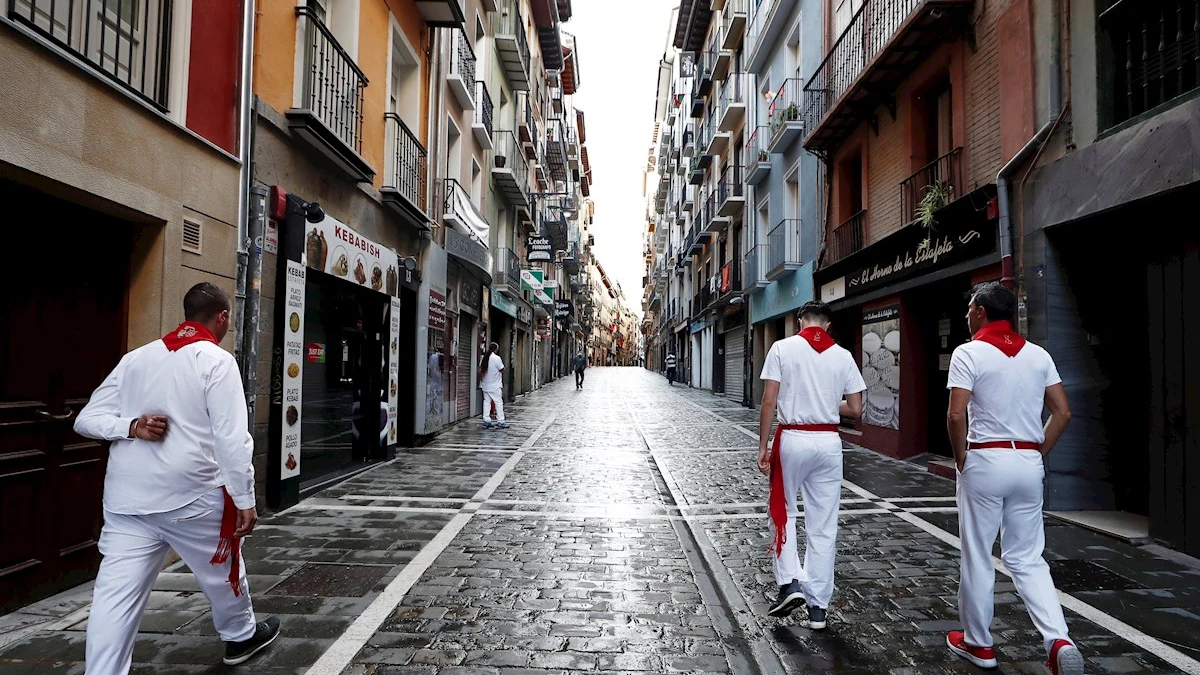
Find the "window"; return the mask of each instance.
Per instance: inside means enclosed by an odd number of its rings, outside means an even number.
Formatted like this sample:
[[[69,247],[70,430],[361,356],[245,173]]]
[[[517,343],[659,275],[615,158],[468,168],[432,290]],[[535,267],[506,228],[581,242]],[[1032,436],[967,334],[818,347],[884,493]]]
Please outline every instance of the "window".
[[[453,119],[448,117],[447,168],[447,177],[457,181],[461,180],[462,174],[462,153],[461,133]]]
[[[1097,41],[1100,48],[1101,101],[1102,127],[1111,127],[1134,118],[1200,87],[1200,66],[1195,59],[1200,52],[1200,8],[1194,0],[1106,0],[1098,2],[1100,35]]]
[[[834,0],[835,5],[834,20],[834,29],[833,38],[835,42],[838,39],[850,24],[853,18],[861,8],[864,0]]]
[[[393,17],[391,40],[392,44],[389,79],[389,111],[397,114],[409,128],[415,130],[419,128],[421,116],[421,71],[419,58]]]

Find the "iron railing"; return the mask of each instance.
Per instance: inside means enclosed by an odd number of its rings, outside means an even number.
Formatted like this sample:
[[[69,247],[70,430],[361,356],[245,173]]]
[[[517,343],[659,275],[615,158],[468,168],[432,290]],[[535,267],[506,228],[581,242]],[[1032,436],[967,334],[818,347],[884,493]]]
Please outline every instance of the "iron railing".
[[[919,211],[927,208],[932,212],[962,196],[965,185],[964,170],[962,159],[962,147],[955,149],[924,166],[900,184],[903,224],[907,225],[920,217]]]
[[[392,153],[385,167],[384,187],[394,189],[423,213],[427,213],[427,204],[426,191],[428,167],[426,150],[417,137],[396,113],[385,113],[385,120],[388,137]]]
[[[695,52],[695,76],[693,77],[692,94],[693,98],[703,98],[708,92],[711,86],[714,62],[713,55],[710,51],[704,50]]]
[[[529,167],[516,134],[508,130],[495,130],[493,134],[495,163],[497,168],[507,168],[513,171],[514,179],[528,201]]]
[[[726,45],[731,44],[730,35],[735,18],[740,14],[743,19],[741,30],[745,32],[745,21],[747,9],[747,0],[727,0],[723,12],[721,34],[722,49],[730,49]]]
[[[493,35],[498,36],[515,36],[522,67],[525,73],[529,73],[529,66],[530,52],[524,22],[518,10],[520,3],[516,1],[501,11],[493,12]]]
[[[520,258],[512,249],[501,248],[494,260],[493,281],[496,285],[505,285],[514,290],[520,287]]]
[[[490,94],[484,81],[477,81],[475,94],[476,104],[474,115],[475,123],[483,126],[490,137],[493,133],[494,111],[494,105]]]
[[[769,115],[771,134],[773,140],[785,125],[798,122],[805,122],[806,128],[812,128],[803,117],[804,111],[802,107],[803,81],[796,78],[790,78],[783,82],[769,107]]]
[[[344,143],[355,151],[361,153],[364,103],[364,91],[369,81],[326,26],[308,6],[296,8],[296,14],[306,20],[305,67],[303,81],[304,105]]]
[[[756,128],[754,132],[748,137],[744,147],[744,154],[743,161],[744,165],[752,168],[756,163],[770,163],[770,157],[768,149],[770,138],[770,127],[765,124]]]
[[[861,250],[865,245],[865,234],[866,210],[861,210],[844,222],[835,227],[827,244],[827,254],[824,261],[825,266],[835,263]]]
[[[929,0],[863,0],[862,5],[847,27],[831,48],[822,63],[804,86],[805,126],[807,134],[815,130],[831,107],[847,92],[867,66],[872,63],[911,14]]]
[[[722,171],[718,187],[718,208],[723,208],[730,198],[744,198],[744,175],[741,165],[737,164],[733,164],[725,167]]]
[[[767,258],[769,254],[768,249],[769,247],[765,245],[759,245],[751,248],[744,257],[743,291],[756,285],[761,281],[765,279],[761,265]]]
[[[744,104],[745,100],[743,85],[745,81],[741,72],[731,72],[722,85],[719,103],[719,115],[718,119],[722,121],[732,105],[737,104]]]
[[[1100,39],[1106,57],[1111,85],[1111,96],[1100,98],[1109,100],[1110,110],[1106,111],[1109,125],[1117,125],[1153,109],[1200,86],[1200,5],[1194,0],[1109,0],[1099,19],[1099,26],[1108,39]]]
[[[742,291],[741,277],[742,277],[740,261],[730,261],[721,268],[720,275],[720,292],[722,296],[730,293]]]
[[[451,52],[451,59],[449,75],[460,77],[467,86],[474,86],[470,83],[476,82],[476,57],[465,33],[459,29],[453,32],[454,37]]]
[[[776,271],[788,264],[798,264],[799,258],[797,245],[800,231],[800,219],[783,219],[769,231],[767,239],[769,251],[769,270]]]
[[[50,40],[160,110],[166,110],[168,103],[173,3],[168,0],[12,0],[7,3],[9,18]]]

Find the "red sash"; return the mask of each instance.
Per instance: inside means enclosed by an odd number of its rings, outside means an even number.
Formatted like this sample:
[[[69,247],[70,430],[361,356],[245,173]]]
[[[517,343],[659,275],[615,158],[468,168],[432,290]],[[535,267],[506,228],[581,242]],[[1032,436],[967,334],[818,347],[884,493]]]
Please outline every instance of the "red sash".
[[[1026,340],[1014,330],[1009,321],[995,321],[985,325],[973,336],[973,340],[985,342],[994,346],[999,349],[1006,355],[1011,358],[1016,356],[1026,344]]]
[[[226,488],[222,487],[224,504],[217,548],[210,563],[216,565],[230,561],[230,569],[229,582],[236,598],[242,591],[240,581],[240,540],[233,535],[236,529],[238,510]],[[168,350],[174,352],[190,344],[206,341],[217,345],[218,341],[208,328],[198,322],[186,321],[173,331],[164,336],[163,340]]]
[[[770,488],[768,504],[769,514],[775,528],[775,536],[771,549],[777,557],[780,554],[786,537],[787,507],[783,481],[780,455],[781,439],[783,431],[792,430],[818,432],[837,432],[839,428],[837,424],[780,424],[777,429],[772,444],[770,478]]]

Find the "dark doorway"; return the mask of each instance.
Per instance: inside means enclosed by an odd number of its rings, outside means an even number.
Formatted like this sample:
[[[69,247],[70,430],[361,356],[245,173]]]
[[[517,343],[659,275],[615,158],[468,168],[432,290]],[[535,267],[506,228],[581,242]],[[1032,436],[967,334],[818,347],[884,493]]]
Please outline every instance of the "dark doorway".
[[[923,356],[923,361],[911,364],[923,375],[924,393],[917,387],[918,400],[924,400],[926,408],[925,423],[925,438],[913,437],[906,441],[916,444],[915,450],[943,457],[952,457],[953,453],[946,430],[946,417],[949,401],[948,379],[950,358],[955,348],[971,339],[966,321],[966,308],[970,298],[971,285],[969,276],[959,276],[913,290],[907,304],[915,324],[912,330],[901,329],[904,336],[912,336],[919,341],[920,348],[916,352]]]
[[[725,392],[725,335],[714,330],[713,367],[713,393],[722,394]]]
[[[417,292],[411,288],[400,287],[400,328],[398,342],[397,376],[399,391],[398,395],[397,444],[400,448],[415,446],[415,417],[418,398],[416,390],[417,328]]]
[[[101,524],[101,500],[108,445],[81,438],[72,431],[73,419],[126,350],[127,290],[134,225],[1,179],[0,199],[16,212],[36,214],[39,221],[55,224],[55,244],[33,255],[10,253],[0,273],[0,399],[0,573],[0,614],[86,581],[93,576],[99,560],[96,544]]]

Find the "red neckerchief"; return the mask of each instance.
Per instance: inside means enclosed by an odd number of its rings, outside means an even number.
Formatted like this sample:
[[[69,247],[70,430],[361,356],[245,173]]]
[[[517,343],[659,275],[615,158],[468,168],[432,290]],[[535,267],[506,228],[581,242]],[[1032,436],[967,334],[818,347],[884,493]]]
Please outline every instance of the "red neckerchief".
[[[240,581],[240,540],[234,536],[236,525],[238,510],[226,488],[222,486],[223,498],[223,510],[217,549],[209,563],[216,565],[230,561],[230,572],[228,580],[236,597],[240,596],[242,589]],[[162,338],[169,351],[174,352],[190,344],[198,342],[210,342],[217,345],[218,340],[208,328],[198,322],[186,321]]]
[[[816,326],[811,326],[799,331],[798,335],[803,338],[819,353],[820,353],[833,346],[835,342],[831,336],[823,328]]]
[[[1026,340],[1014,330],[1009,321],[994,321],[986,325],[973,335],[973,340],[985,342],[994,346],[999,349],[1008,357],[1015,357],[1026,344]]]
[[[197,342],[206,341],[217,345],[218,341],[213,334],[206,326],[194,321],[186,321],[162,338],[168,350],[174,352],[187,345]]]

